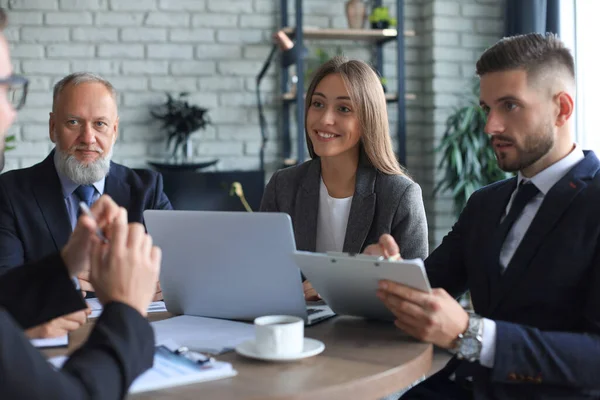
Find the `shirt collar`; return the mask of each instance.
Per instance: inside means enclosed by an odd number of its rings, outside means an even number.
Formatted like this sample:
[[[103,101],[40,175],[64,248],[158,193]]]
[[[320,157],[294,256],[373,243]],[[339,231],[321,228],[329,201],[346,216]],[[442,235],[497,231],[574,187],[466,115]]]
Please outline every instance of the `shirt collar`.
[[[518,184],[520,184],[523,180],[530,181],[539,189],[541,193],[545,196],[552,187],[563,177],[577,164],[585,157],[581,147],[576,143],[574,149],[565,157],[538,173],[530,179],[526,178],[519,171],[518,176]]]
[[[56,151],[54,153],[54,159],[53,159],[56,171],[60,181],[63,195],[65,199],[71,196],[73,193],[80,185],[74,182],[69,178],[61,173],[57,167],[57,159],[58,155]],[[102,178],[102,179],[92,184],[98,193],[101,195],[104,193],[105,183],[106,176]]]

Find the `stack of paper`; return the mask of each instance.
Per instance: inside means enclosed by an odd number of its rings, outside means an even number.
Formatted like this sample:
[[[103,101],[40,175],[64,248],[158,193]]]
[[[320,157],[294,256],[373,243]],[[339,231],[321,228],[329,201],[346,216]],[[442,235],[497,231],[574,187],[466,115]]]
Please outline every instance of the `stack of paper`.
[[[162,344],[171,340],[182,345],[187,347],[191,350],[214,354],[218,354],[233,350],[237,346],[242,343],[255,337],[255,333],[253,324],[234,321],[194,316],[183,315],[151,323],[154,329],[156,342],[158,344]]]
[[[92,311],[88,318],[95,318],[99,317],[102,312],[103,308],[102,304],[100,302],[97,298],[85,299],[88,306]],[[167,311],[164,301],[157,301],[151,303],[148,308],[148,313],[157,312],[163,312]]]
[[[38,348],[60,347],[64,347],[68,346],[68,335],[58,337],[54,338],[36,339],[30,339],[31,344]]]

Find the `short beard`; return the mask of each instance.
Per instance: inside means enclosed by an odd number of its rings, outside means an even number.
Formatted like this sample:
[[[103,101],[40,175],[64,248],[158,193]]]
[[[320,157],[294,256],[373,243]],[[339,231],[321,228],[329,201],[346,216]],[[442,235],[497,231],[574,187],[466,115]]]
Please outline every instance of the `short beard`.
[[[547,124],[544,126],[543,135],[534,137],[530,136],[525,139],[523,146],[523,148],[516,148],[517,152],[517,159],[510,163],[502,155],[497,153],[496,155],[499,167],[506,172],[518,172],[532,165],[546,155],[553,147],[555,142],[552,133],[552,124]]]
[[[74,155],[61,151],[56,145],[56,167],[59,173],[65,176],[78,185],[90,185],[103,179],[109,172],[113,149],[111,148],[109,152],[106,156],[102,156],[102,150],[96,149],[100,154],[100,157],[95,161],[88,164],[81,163]],[[77,150],[77,145],[68,150]],[[85,148],[84,145],[79,147]]]

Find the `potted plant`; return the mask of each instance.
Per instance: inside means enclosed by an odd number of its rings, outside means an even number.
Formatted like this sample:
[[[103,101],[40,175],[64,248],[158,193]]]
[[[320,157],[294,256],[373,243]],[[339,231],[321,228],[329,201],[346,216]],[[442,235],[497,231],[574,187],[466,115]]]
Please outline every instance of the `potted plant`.
[[[397,22],[395,18],[390,18],[389,11],[388,7],[381,6],[379,7],[375,7],[369,17],[369,20],[371,24],[372,29],[386,29],[392,26],[396,26]]]
[[[11,144],[14,143],[16,140],[16,136],[13,134],[12,134],[5,137],[5,151],[13,150],[15,147],[15,146]]]
[[[193,147],[191,139],[191,135],[198,130],[205,129],[210,123],[207,113],[208,109],[191,104],[187,99],[189,93],[181,92],[176,99],[171,94],[167,93],[167,101],[163,104],[153,108],[150,112],[153,117],[162,122],[161,129],[166,133],[167,139],[167,150],[170,150],[170,156],[166,163],[151,163],[151,165],[160,166],[160,168],[165,168],[182,169],[180,168],[196,169],[201,167],[215,164],[217,160],[211,161],[207,163],[193,163]]]
[[[304,76],[304,85],[306,90],[310,84],[312,77],[314,73],[321,65],[330,60],[333,56],[328,53],[325,49],[317,47],[314,52],[315,56],[306,58],[306,66]],[[337,56],[343,55],[342,47],[336,45],[335,54]]]
[[[380,77],[380,79],[383,89],[383,91],[387,93],[387,80],[384,76]]]
[[[508,178],[511,174],[505,172],[499,168],[493,149],[489,144],[489,139],[484,129],[487,120],[487,116],[479,104],[479,82],[475,83],[466,105],[457,108],[446,120],[446,129],[439,146],[436,150],[443,155],[438,167],[446,172],[436,187],[434,193],[446,190],[451,190],[454,203],[454,210],[457,216],[465,206],[468,199],[474,191],[493,182]]]

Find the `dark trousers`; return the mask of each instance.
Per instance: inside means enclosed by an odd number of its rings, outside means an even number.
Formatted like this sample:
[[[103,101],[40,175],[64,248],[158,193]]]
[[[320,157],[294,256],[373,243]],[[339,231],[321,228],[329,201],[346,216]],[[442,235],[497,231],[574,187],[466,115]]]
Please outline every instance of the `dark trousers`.
[[[445,400],[460,400],[473,399],[473,393],[471,389],[469,381],[465,381],[457,382],[453,381],[448,378],[448,371],[442,370],[412,388],[399,398],[402,400],[432,400],[436,399]]]

